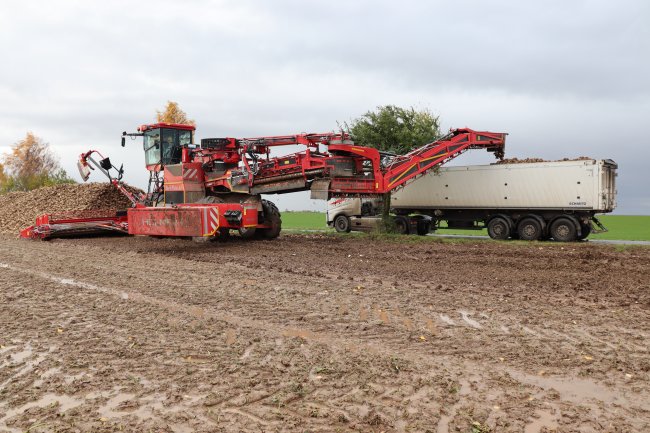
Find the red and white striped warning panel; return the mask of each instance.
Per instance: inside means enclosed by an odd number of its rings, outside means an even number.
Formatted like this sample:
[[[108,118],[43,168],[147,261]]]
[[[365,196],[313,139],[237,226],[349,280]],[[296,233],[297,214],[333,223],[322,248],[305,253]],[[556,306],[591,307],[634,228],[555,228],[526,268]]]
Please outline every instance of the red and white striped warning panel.
[[[185,170],[183,174],[183,179],[188,180],[198,180],[196,179],[197,177],[198,169],[196,168],[190,168],[186,170]]]
[[[219,215],[217,207],[211,207],[207,208],[204,208],[203,213],[204,213],[203,224],[203,229],[204,236],[210,236],[215,234],[219,227]]]

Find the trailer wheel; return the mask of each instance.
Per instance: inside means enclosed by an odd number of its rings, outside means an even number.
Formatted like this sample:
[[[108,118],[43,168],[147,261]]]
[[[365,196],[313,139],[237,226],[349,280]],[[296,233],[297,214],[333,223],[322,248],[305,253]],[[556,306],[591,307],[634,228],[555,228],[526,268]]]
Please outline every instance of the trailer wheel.
[[[345,215],[338,215],[334,220],[334,227],[338,233],[349,233],[351,230],[351,222],[349,217]]]
[[[531,217],[527,217],[522,220],[518,225],[518,232],[520,240],[525,240],[532,241],[539,240],[542,236],[542,227],[539,221],[535,218]]]
[[[256,234],[260,237],[266,239],[273,239],[278,237],[281,231],[281,216],[279,211],[277,207],[274,203],[267,200],[262,200],[262,204],[264,215],[264,222],[270,225],[272,227],[261,229],[257,229]]]
[[[567,218],[558,218],[551,224],[550,231],[551,236],[557,241],[564,242],[571,242],[577,240],[577,232],[575,227],[574,222]]]
[[[591,224],[585,224],[581,223],[580,225],[581,229],[581,234],[576,238],[579,240],[583,240],[587,238],[590,234],[592,230]]]
[[[489,221],[487,226],[488,234],[492,239],[499,240],[507,240],[510,236],[510,226],[508,222],[503,218],[499,217],[495,217]]]

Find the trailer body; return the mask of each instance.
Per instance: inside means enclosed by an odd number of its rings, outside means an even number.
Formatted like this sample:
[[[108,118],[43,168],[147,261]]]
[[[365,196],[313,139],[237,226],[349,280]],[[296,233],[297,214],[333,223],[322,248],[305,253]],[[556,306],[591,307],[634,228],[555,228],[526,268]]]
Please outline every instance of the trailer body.
[[[571,240],[583,239],[596,230],[592,223],[604,230],[594,215],[613,211],[616,206],[616,163],[611,160],[584,159],[570,161],[443,167],[437,171],[427,173],[393,193],[391,197],[391,212],[404,220],[399,227],[414,227],[410,219],[417,218],[421,225],[424,217],[431,217],[431,227],[435,229],[444,221],[449,228],[479,229],[488,228],[489,235],[496,239],[514,238]],[[350,219],[351,228],[367,229],[373,226],[363,218],[377,218],[370,209],[381,209],[381,201],[376,200],[369,204],[365,204],[365,215],[360,209],[364,204],[362,199],[356,199],[358,204],[330,201],[328,208],[328,223],[335,224],[336,217],[345,213]],[[415,233],[410,228],[406,233]]]
[[[405,210],[491,209],[551,210],[611,212],[615,207],[615,186],[616,164],[610,160],[580,160],[571,161],[463,166],[441,168],[438,173],[428,173],[392,195],[391,208]]]

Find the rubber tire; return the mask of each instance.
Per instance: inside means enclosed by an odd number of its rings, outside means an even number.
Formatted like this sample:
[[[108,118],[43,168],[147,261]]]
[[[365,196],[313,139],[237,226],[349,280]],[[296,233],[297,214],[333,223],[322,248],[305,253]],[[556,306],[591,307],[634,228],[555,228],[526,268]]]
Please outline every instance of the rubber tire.
[[[345,215],[338,215],[334,220],[333,224],[336,231],[340,233],[348,233],[351,231],[352,227],[351,222],[349,217]]]
[[[255,238],[256,232],[256,227],[239,227],[238,231],[240,235],[243,239],[251,239]]]
[[[510,225],[506,219],[499,217],[493,217],[488,223],[487,228],[488,234],[492,239],[497,240],[507,240],[511,235],[511,230]]]
[[[282,223],[281,219],[281,215],[276,205],[272,202],[263,199],[262,204],[264,215],[264,219],[265,223],[268,223],[272,226],[269,228],[257,229],[256,233],[257,237],[264,239],[274,239],[278,237],[281,231],[281,227]]]
[[[394,219],[394,229],[396,234],[400,234],[405,235],[409,233],[409,230],[408,221],[406,217],[399,217],[399,216]]]
[[[517,231],[521,240],[536,241],[541,239],[543,235],[543,231],[542,227],[540,223],[536,218],[531,217],[527,217],[519,222]]]
[[[568,218],[560,217],[553,221],[550,227],[550,233],[554,240],[560,242],[574,242],[577,238],[577,231],[574,222]]]
[[[590,224],[580,224],[581,228],[581,232],[580,236],[577,237],[578,240],[583,240],[587,238],[591,233],[592,228]]]
[[[222,240],[226,240],[230,239],[231,235],[230,233],[230,229],[226,228],[221,228],[218,230],[219,236],[218,234],[218,239],[224,241]]]
[[[430,223],[431,222],[420,219],[417,223],[417,235],[422,236],[423,236],[427,235],[430,231]]]

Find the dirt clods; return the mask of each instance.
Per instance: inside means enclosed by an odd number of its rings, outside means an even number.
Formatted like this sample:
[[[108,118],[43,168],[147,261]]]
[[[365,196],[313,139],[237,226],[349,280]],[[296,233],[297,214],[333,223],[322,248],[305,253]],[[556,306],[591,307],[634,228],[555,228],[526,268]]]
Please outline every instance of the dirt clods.
[[[272,241],[245,241],[234,235],[229,241],[200,244],[180,239],[116,238],[54,239],[46,243],[0,236],[0,432],[257,432],[650,432],[650,248],[623,249],[589,244],[524,243],[411,241],[315,234],[307,236],[283,235]]]

